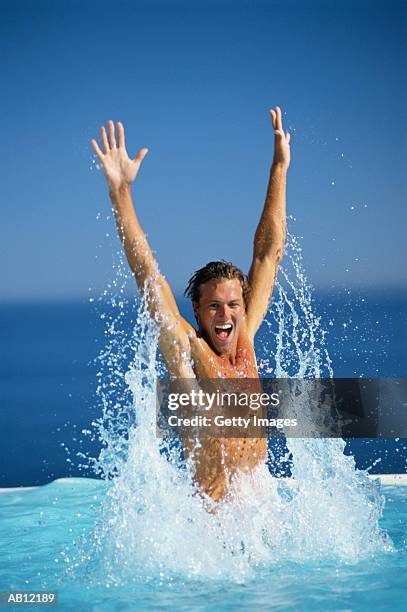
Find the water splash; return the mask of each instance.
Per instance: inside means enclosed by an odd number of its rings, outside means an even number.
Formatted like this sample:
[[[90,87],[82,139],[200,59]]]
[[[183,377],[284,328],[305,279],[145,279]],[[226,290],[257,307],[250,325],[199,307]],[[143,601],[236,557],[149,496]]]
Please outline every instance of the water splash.
[[[256,576],[256,572],[285,561],[303,563],[321,559],[351,564],[376,553],[393,550],[391,542],[379,526],[383,503],[378,484],[369,480],[366,473],[355,469],[354,458],[344,455],[345,441],[333,439],[287,439],[287,446],[291,459],[291,470],[296,482],[271,477],[267,466],[261,464],[253,473],[234,480],[233,502],[220,505],[215,513],[208,512],[202,498],[197,494],[191,478],[192,467],[182,463],[176,446],[159,442],[155,435],[156,381],[161,368],[157,361],[158,333],[139,302],[134,333],[126,341],[132,352],[131,366],[126,368],[123,348],[125,319],[122,308],[110,328],[110,341],[100,356],[102,381],[99,391],[103,404],[103,416],[96,424],[104,449],[95,464],[99,474],[111,481],[98,525],[91,539],[84,542],[81,548],[87,563],[93,563],[92,580],[102,580],[104,584],[119,585],[134,581],[171,584],[175,579],[226,580],[243,582]],[[333,376],[332,364],[325,346],[325,334],[319,317],[315,315],[311,289],[304,274],[300,242],[290,234],[287,241],[286,264],[282,270],[268,321],[269,333],[261,348],[261,373],[280,377],[315,378]],[[132,396],[132,402],[116,400],[118,387]],[[302,401],[295,407],[303,419],[308,412],[307,401]]]
[[[268,336],[257,349],[260,365],[260,373],[264,375],[272,375],[276,378],[314,378],[333,377],[332,363],[325,345],[326,332],[321,324],[321,317],[315,314],[315,307],[312,294],[312,288],[308,282],[304,271],[302,257],[302,249],[299,239],[292,234],[287,233],[286,250],[284,264],[280,269],[279,278],[274,289],[273,300],[268,316],[265,322],[269,329]]]
[[[382,514],[384,501],[378,484],[369,481],[366,471],[356,470],[354,457],[344,455],[345,443],[343,439],[310,437],[306,439],[289,438],[286,443],[290,459],[291,473],[296,482],[293,499],[289,509],[293,521],[297,523],[297,530],[290,534],[293,548],[301,547],[315,555],[324,554],[330,550],[340,558],[352,562],[383,545],[387,549],[391,549],[391,543],[379,527],[378,522]],[[321,318],[315,314],[311,287],[305,275],[300,242],[294,235],[288,233],[286,258],[277,287],[278,297],[271,309],[271,315],[277,330],[275,334],[276,349],[274,363],[270,357],[265,367],[278,378],[313,378],[333,377],[332,363],[325,345],[326,333],[321,324]],[[312,422],[314,417],[310,409],[312,402],[308,400],[304,390],[295,407],[294,414],[299,420]]]

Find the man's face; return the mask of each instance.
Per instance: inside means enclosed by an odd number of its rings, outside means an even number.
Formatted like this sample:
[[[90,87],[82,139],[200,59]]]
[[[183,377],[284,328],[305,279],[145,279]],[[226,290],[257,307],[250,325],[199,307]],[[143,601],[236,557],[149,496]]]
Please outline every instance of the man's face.
[[[238,279],[214,279],[199,286],[200,296],[199,302],[194,302],[194,311],[204,337],[212,348],[219,354],[230,353],[235,349],[241,325],[245,317],[245,308],[241,284]]]

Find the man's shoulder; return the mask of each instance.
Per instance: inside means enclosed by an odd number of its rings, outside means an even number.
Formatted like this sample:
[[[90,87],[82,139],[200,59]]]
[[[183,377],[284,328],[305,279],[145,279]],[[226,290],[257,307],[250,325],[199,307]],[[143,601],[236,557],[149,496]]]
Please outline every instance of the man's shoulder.
[[[197,332],[195,328],[185,319],[181,317],[180,316],[179,321],[183,330],[189,337],[196,338],[197,336]]]

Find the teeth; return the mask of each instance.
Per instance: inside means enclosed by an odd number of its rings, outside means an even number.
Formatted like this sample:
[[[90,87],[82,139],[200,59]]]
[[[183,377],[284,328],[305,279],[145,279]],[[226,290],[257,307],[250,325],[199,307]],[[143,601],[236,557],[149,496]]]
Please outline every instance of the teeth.
[[[227,329],[231,329],[232,327],[232,325],[230,324],[225,324],[223,325],[216,325],[216,328],[227,330]]]

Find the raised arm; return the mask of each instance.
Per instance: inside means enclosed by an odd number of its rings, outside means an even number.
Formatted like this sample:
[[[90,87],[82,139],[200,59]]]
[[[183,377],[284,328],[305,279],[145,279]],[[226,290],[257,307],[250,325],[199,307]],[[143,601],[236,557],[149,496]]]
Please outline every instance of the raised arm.
[[[147,148],[140,149],[134,159],[129,158],[125,145],[125,135],[123,125],[119,122],[117,126],[117,144],[113,121],[108,121],[108,134],[104,127],[101,128],[102,151],[95,140],[92,140],[92,146],[102,166],[109,188],[109,193],[112,203],[118,232],[124,248],[130,268],[133,273],[140,292],[144,295],[149,312],[160,327],[160,347],[164,360],[171,375],[187,377],[187,362],[190,350],[188,333],[193,334],[194,330],[181,316],[172,292],[166,280],[160,272],[147,239],[138,221],[131,195],[131,186],[139,171],[143,160],[148,152]]]
[[[275,137],[273,164],[271,168],[266,198],[262,214],[255,234],[254,243],[253,258],[249,274],[249,279],[251,290],[247,308],[247,327],[249,336],[252,341],[267,311],[278,271],[278,266],[284,252],[286,232],[286,176],[290,161],[290,134],[283,131],[281,110],[278,106],[274,109],[270,110]]]

